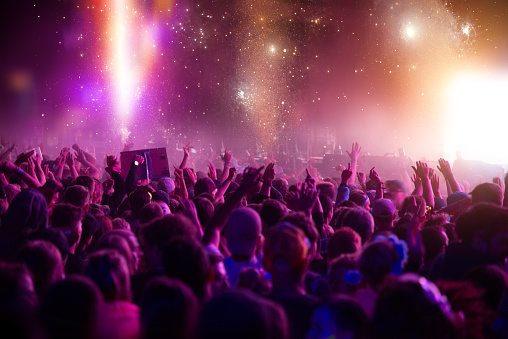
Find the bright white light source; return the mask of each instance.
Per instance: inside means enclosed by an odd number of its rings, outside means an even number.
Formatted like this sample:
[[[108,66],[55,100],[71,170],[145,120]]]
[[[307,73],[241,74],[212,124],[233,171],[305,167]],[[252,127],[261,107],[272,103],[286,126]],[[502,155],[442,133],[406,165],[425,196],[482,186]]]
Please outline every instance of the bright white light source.
[[[506,144],[506,126],[508,126],[508,96],[508,73],[501,76],[469,74],[458,78],[449,86],[448,105],[449,113],[447,127],[449,133],[445,147],[445,155],[452,159],[455,157],[456,151],[460,151],[465,160],[479,160],[504,166],[508,165],[508,153],[504,151]]]
[[[462,29],[463,34],[467,35],[468,36],[469,36],[471,28],[472,27],[468,24],[467,24],[463,26]]]

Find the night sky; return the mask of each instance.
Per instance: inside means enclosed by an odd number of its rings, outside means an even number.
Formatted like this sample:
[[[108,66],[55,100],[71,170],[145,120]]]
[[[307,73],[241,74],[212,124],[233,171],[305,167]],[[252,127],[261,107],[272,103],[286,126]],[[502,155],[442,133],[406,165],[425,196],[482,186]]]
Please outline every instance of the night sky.
[[[237,149],[258,147],[291,150],[304,147],[309,137],[346,146],[357,140],[371,153],[395,152],[399,146],[420,154],[440,155],[450,126],[447,118],[448,86],[457,76],[469,72],[506,75],[508,68],[508,1],[477,0],[467,1],[416,0],[412,1],[282,0],[214,1],[210,0],[108,1],[4,1],[0,10],[3,27],[1,37],[1,133],[12,138],[24,135],[41,139],[50,147],[62,142],[105,143],[115,148],[124,141],[133,141],[138,148],[180,144],[191,140],[197,148],[226,143]]]

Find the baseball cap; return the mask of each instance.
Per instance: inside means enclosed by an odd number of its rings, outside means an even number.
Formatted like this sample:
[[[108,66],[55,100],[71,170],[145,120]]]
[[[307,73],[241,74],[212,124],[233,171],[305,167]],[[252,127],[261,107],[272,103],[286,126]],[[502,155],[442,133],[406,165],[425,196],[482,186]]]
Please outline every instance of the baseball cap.
[[[376,218],[389,218],[393,217],[393,216],[395,209],[394,205],[392,201],[388,199],[387,199],[382,198],[375,201],[373,206],[372,209],[372,215]]]

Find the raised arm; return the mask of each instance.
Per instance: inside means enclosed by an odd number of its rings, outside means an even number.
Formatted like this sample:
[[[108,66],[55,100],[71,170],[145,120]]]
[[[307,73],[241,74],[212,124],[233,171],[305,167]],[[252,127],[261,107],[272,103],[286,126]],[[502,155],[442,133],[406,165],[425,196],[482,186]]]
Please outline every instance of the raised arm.
[[[9,161],[4,162],[0,167],[0,172],[4,174],[7,178],[13,175],[17,175],[28,187],[32,188],[36,188],[40,187],[40,185],[38,181],[33,177],[29,174],[22,170],[20,167]]]
[[[88,169],[88,175],[93,178],[99,179],[99,170],[96,168],[94,163],[90,162],[84,151],[78,148],[78,150],[76,154],[76,160],[82,164],[82,165]],[[96,164],[96,159],[95,162]]]
[[[232,152],[229,151],[228,147],[226,147],[224,155],[221,157],[224,163],[224,165],[221,177],[217,179],[221,182],[222,183],[228,178],[230,166],[232,159]]]
[[[437,166],[438,170],[442,173],[446,181],[449,183],[452,193],[461,191],[461,189],[459,185],[452,172],[449,162],[442,158],[441,157],[438,161],[439,165]]]
[[[232,212],[250,188],[258,183],[260,179],[260,173],[264,167],[257,168],[247,167],[244,172],[242,181],[238,189],[236,189],[229,199],[225,201],[219,209],[215,213],[205,228],[202,241],[205,246],[212,244],[219,249],[220,234],[223,228]]]
[[[237,169],[233,167],[234,168],[229,168],[228,174],[230,174],[228,176],[217,190],[215,197],[215,201],[219,201],[223,200],[223,197],[234,177],[237,171]]]
[[[427,164],[423,162],[419,161],[416,163],[416,167],[413,166],[416,175],[420,178],[422,185],[423,191],[422,195],[426,202],[426,205],[429,206],[434,207],[434,199],[431,185],[429,175],[429,169]]]
[[[353,185],[355,184],[356,174],[357,170],[358,158],[360,154],[361,150],[361,148],[357,142],[352,145],[352,148],[351,152],[346,151],[350,158],[351,159],[350,166],[352,173],[349,183]]]
[[[183,173],[183,170],[174,166],[174,172],[175,178],[178,184],[179,190],[179,196],[185,199],[188,199],[189,195],[187,189]]]
[[[190,152],[190,149],[194,147],[189,145],[191,144],[190,143],[186,143],[188,144],[183,148],[184,154],[184,156],[181,163],[179,167],[179,169],[183,169],[186,168]]]
[[[378,174],[375,170],[375,167],[373,167],[370,171],[369,176],[370,180],[371,180],[375,183],[376,187],[376,194],[375,199],[377,200],[383,198],[384,191],[383,188],[383,183],[380,178]]]

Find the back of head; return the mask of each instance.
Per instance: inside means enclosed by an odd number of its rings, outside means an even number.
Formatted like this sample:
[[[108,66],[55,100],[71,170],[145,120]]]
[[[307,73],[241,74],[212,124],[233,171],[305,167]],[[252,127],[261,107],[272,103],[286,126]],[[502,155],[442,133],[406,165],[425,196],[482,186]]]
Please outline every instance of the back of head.
[[[318,304],[313,313],[312,320],[312,326],[307,335],[307,338],[322,338],[326,337],[341,338],[345,337],[353,339],[361,339],[366,338],[369,322],[366,313],[357,301],[350,297],[344,296],[336,296],[329,300]]]
[[[208,199],[204,197],[197,197],[193,199],[193,201],[196,207],[197,212],[200,223],[203,227],[207,227],[206,226],[212,217],[215,211],[215,208],[212,202]]]
[[[508,274],[500,267],[493,265],[477,266],[471,270],[464,276],[463,280],[471,281],[475,287],[484,290],[483,298],[487,307],[494,311],[498,310],[499,303],[502,298],[503,294],[508,286]]]
[[[51,339],[81,338],[85,339],[94,337],[97,329],[98,314],[102,298],[101,293],[90,279],[82,276],[73,276],[52,284],[43,296],[40,306],[40,315],[42,324]]]
[[[342,227],[334,232],[330,237],[327,243],[327,248],[328,260],[330,261],[338,257],[342,254],[352,253],[356,253],[360,251],[362,245],[361,240],[359,234],[349,227]]]
[[[63,203],[57,204],[53,207],[51,218],[51,226],[57,228],[61,229],[65,235],[69,243],[69,246],[73,246],[81,237],[81,222],[84,217],[84,213],[81,208],[76,206],[69,203]]]
[[[162,216],[164,215],[162,208],[158,203],[152,202],[151,202],[142,207],[140,211],[139,212],[139,218],[140,224],[143,224]]]
[[[79,185],[85,187],[89,193],[89,194],[90,200],[94,194],[95,188],[95,183],[94,179],[89,176],[85,175],[81,175],[76,178],[75,185]]]
[[[65,191],[64,196],[64,202],[69,203],[73,205],[81,208],[84,210],[86,206],[89,202],[89,191],[84,187],[80,185],[69,186]]]
[[[110,302],[119,300],[130,301],[130,276],[128,267],[124,257],[114,250],[100,250],[91,254],[89,257],[88,265],[84,274],[94,281],[101,291],[105,301]]]
[[[288,274],[299,279],[304,274],[307,267],[308,243],[304,233],[298,228],[288,222],[283,222],[269,229],[265,235],[263,265],[268,272],[272,274],[277,273]]]
[[[63,261],[66,259],[69,252],[69,244],[67,239],[63,231],[57,228],[50,227],[46,229],[36,231],[31,233],[28,238],[30,240],[42,240],[47,241],[51,243],[57,247],[61,255]]]
[[[372,209],[372,214],[375,220],[380,223],[391,223],[393,220],[395,209],[392,201],[388,199],[377,199],[374,203]]]
[[[393,267],[400,259],[393,243],[387,240],[382,240],[378,241],[374,241],[366,245],[362,250],[358,259],[358,267],[362,277],[363,281],[370,285],[374,289],[378,288],[392,272]]]
[[[170,241],[175,237],[182,236],[197,238],[197,227],[190,222],[187,218],[179,214],[170,214],[155,219],[141,227],[139,231],[139,236],[141,243],[145,246],[153,247],[156,246],[161,250],[166,243]]]
[[[276,224],[282,218],[287,214],[287,207],[279,201],[271,199],[267,199],[262,202],[262,206],[259,214],[263,223],[264,227],[270,227]]]
[[[134,273],[136,269],[136,260],[127,240],[120,235],[112,234],[113,235],[105,234],[100,240],[96,248],[98,250],[103,250],[107,249],[109,250],[113,250],[117,252],[124,257],[125,260],[129,269],[130,274]]]
[[[508,210],[505,209],[497,205],[489,203],[479,203],[474,205],[459,217],[456,221],[455,231],[464,244],[471,244],[474,238],[476,237],[485,241],[488,242],[496,235],[500,233],[508,230]]]
[[[329,211],[333,211],[333,199],[332,199],[327,195],[320,193],[319,197],[318,197],[322,206],[323,210],[323,213],[325,217],[331,212]]]
[[[134,218],[138,218],[140,210],[146,205],[150,203],[151,198],[146,188],[144,187],[138,187],[129,195],[129,199],[130,207],[132,214]]]
[[[483,183],[478,185],[477,185],[471,193],[472,199],[472,203],[473,205],[480,202],[484,202],[491,203],[501,206],[503,205],[503,191],[501,187],[497,184],[493,183]]]
[[[224,293],[214,298],[204,307],[200,319],[199,334],[198,339],[238,338],[251,339],[266,338],[264,339],[288,338],[287,318],[281,307],[270,301],[262,298],[250,292],[237,290]]]
[[[30,331],[33,324],[33,318],[36,305],[36,299],[33,285],[30,273],[24,265],[19,263],[10,263],[0,262],[0,326],[4,335],[19,338],[31,338]]]
[[[374,229],[374,220],[370,212],[364,209],[360,208],[354,208],[347,213],[344,217],[342,222],[342,226],[347,226],[351,228],[359,234],[362,240],[362,245],[369,241],[373,233]]]
[[[57,247],[48,241],[40,240],[28,241],[22,248],[21,248],[16,257],[16,261],[23,263],[28,268],[32,275],[35,290],[40,297],[48,286],[64,277],[64,268],[61,255]]]
[[[182,339],[193,338],[196,330],[199,307],[197,299],[187,285],[178,280],[165,277],[158,277],[149,281],[144,290],[140,305],[140,313],[141,330],[145,339],[158,339],[169,338]]]
[[[370,338],[380,339],[397,338],[406,338],[423,339],[427,338],[446,339],[460,338],[459,332],[453,320],[454,316],[446,297],[442,296],[436,286],[422,277],[412,274],[406,274],[390,282],[380,291],[371,324],[370,333]]]
[[[328,262],[328,272],[327,272],[330,289],[330,293],[333,295],[337,294],[354,295],[361,280],[361,276],[357,270],[357,260],[358,256],[355,254],[343,254]]]
[[[356,203],[356,205],[360,207],[364,207],[369,201],[369,199],[366,193],[360,190],[355,190],[351,192],[349,196],[349,200],[355,203]]]
[[[226,228],[227,236],[227,246],[231,254],[253,255],[261,233],[261,219],[257,212],[248,207],[243,207],[234,210],[229,217]]]
[[[34,189],[26,189],[17,194],[10,203],[9,207],[2,219],[2,229],[8,231],[17,230],[17,232],[24,231],[22,232],[27,233],[41,229],[47,228],[48,222],[48,212],[46,199],[40,192]]]
[[[439,226],[424,227],[420,232],[425,250],[425,260],[433,260],[436,256],[444,251],[447,245],[448,240],[445,232],[443,228]]]
[[[315,225],[314,221],[303,212],[291,212],[281,219],[279,223],[288,222],[303,231],[305,236],[310,242],[309,252],[313,248],[319,250],[318,245],[319,234]]]
[[[162,254],[162,260],[165,272],[167,276],[180,280],[189,286],[199,300],[204,301],[208,296],[208,280],[210,269],[210,265],[208,256],[203,247],[197,240],[187,237],[177,237],[163,247]]]
[[[324,195],[328,197],[332,200],[336,199],[335,198],[335,189],[334,185],[330,182],[322,182],[318,184],[317,183],[316,188],[319,190],[321,195]]]
[[[157,183],[157,190],[161,190],[167,193],[167,194],[171,194],[174,190],[175,189],[175,185],[174,181],[170,178],[169,177],[166,177],[159,179]]]
[[[194,192],[195,196],[199,196],[200,194],[205,193],[212,194],[213,192],[216,188],[216,186],[212,179],[208,178],[210,177],[204,177],[206,178],[198,179],[196,183],[194,188]]]

